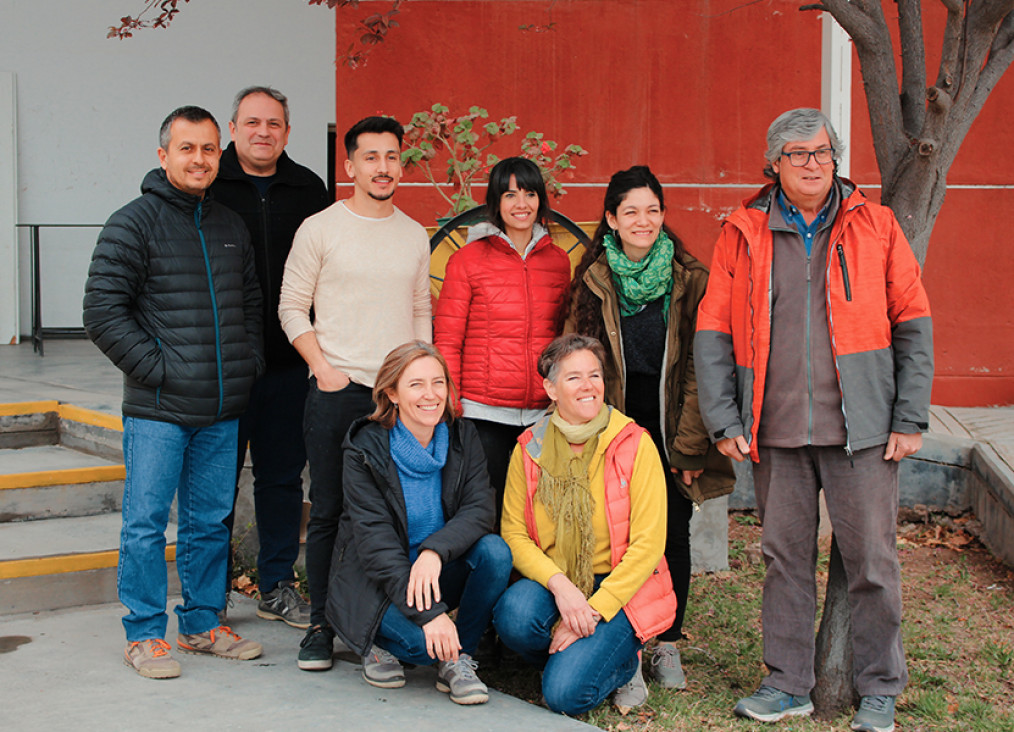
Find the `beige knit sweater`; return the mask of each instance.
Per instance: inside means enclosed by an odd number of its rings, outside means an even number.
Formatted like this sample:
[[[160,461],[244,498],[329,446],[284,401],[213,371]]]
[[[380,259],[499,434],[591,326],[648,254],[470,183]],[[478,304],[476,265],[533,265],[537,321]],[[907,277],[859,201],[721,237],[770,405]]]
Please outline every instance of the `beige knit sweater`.
[[[391,349],[414,338],[431,342],[431,303],[429,283],[429,247],[425,229],[399,210],[384,219],[366,218],[353,213],[340,201],[305,220],[296,233],[286,264],[282,283],[279,310],[280,323],[290,342],[312,330],[329,364],[349,375],[352,381],[371,388],[382,361]],[[309,318],[311,304],[314,310],[314,321]]]

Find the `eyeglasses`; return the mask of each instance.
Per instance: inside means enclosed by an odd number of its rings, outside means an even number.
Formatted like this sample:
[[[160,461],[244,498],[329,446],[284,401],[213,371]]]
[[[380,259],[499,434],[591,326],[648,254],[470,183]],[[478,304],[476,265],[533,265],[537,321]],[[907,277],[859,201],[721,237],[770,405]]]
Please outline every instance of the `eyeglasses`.
[[[832,162],[835,150],[831,148],[822,148],[813,151],[797,150],[786,152],[782,152],[781,155],[789,158],[790,164],[794,167],[805,167],[809,163],[811,155],[819,165],[825,165]]]

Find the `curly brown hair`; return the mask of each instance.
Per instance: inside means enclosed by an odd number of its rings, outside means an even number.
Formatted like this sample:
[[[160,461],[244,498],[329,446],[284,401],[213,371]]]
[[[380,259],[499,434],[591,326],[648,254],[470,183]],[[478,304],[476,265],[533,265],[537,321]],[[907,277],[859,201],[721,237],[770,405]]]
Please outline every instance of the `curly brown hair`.
[[[621,204],[631,190],[647,187],[658,198],[661,209],[665,211],[664,192],[660,183],[648,166],[634,166],[628,169],[617,172],[611,178],[605,193],[602,217],[592,240],[575,270],[569,297],[571,309],[568,319],[573,316],[576,326],[576,332],[595,338],[601,342],[608,351],[609,347],[601,312],[601,302],[584,283],[584,273],[604,252],[604,236],[612,230],[606,219],[606,211],[615,216]],[[681,265],[684,261],[685,250],[681,239],[664,223],[662,229],[674,244],[674,257]]]

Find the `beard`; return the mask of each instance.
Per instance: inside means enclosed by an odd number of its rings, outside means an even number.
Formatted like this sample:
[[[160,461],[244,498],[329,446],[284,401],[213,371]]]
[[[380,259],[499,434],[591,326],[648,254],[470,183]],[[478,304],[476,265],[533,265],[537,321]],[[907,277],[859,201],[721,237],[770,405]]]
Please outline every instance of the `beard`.
[[[390,199],[394,194],[393,190],[387,194],[379,195],[372,192],[368,192],[368,196],[374,200],[379,201],[386,201]]]

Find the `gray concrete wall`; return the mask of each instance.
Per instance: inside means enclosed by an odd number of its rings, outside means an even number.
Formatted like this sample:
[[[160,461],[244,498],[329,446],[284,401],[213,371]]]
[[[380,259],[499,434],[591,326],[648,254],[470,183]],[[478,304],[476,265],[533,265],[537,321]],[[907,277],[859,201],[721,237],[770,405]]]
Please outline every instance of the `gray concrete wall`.
[[[262,0],[212,0],[184,5],[169,30],[142,30],[126,41],[106,40],[106,30],[125,14],[138,12],[145,4],[139,0],[92,0],[83,3],[60,0],[0,0],[0,72],[13,72],[16,85],[17,223],[103,223],[113,211],[138,195],[142,176],[156,165],[157,132],[162,120],[174,108],[188,103],[206,107],[219,119],[227,142],[232,97],[242,86],[268,83],[289,95],[293,127],[288,148],[291,156],[327,179],[327,125],[335,120],[335,28],[333,11],[296,1]],[[43,231],[43,324],[50,327],[79,327],[83,285],[97,229]],[[30,332],[28,236],[22,231],[17,254],[21,335]],[[0,201],[14,200],[0,179]],[[10,321],[10,306],[0,306],[0,318]],[[0,224],[7,222],[0,204]]]

